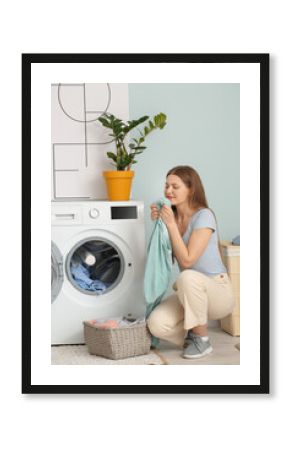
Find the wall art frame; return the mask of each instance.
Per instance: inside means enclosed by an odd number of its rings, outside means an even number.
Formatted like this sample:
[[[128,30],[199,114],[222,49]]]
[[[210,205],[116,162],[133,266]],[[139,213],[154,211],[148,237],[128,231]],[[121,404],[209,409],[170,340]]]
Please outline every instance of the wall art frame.
[[[29,394],[269,394],[270,334],[269,321],[269,69],[270,55],[262,53],[184,54],[44,54],[22,54],[22,393]],[[241,262],[241,361],[239,366],[172,366],[111,367],[105,366],[93,371],[92,366],[78,366],[77,372],[73,366],[52,367],[48,356],[49,321],[47,300],[50,296],[49,287],[50,274],[45,272],[44,289],[40,291],[36,248],[43,246],[50,250],[50,177],[43,174],[50,169],[39,158],[39,151],[50,148],[49,104],[51,83],[66,81],[66,73],[79,69],[75,76],[76,81],[83,80],[101,82],[167,82],[240,83],[241,89],[241,229],[242,239]],[[249,193],[251,193],[250,211],[253,221],[250,228],[245,210]],[[40,104],[43,111],[37,110]],[[133,74],[130,80],[129,73]]]

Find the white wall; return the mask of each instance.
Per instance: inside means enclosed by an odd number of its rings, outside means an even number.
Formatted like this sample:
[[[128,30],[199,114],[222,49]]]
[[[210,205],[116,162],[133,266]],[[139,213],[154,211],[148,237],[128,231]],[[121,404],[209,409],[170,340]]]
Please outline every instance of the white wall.
[[[106,199],[107,195],[104,180],[102,174],[102,170],[112,170],[112,166],[106,154],[111,148],[109,132],[96,120],[105,110],[125,120],[129,118],[128,84],[87,83],[83,84],[74,84],[58,83],[51,86],[52,103],[51,114],[52,166],[52,199],[67,198],[94,198],[100,200]]]

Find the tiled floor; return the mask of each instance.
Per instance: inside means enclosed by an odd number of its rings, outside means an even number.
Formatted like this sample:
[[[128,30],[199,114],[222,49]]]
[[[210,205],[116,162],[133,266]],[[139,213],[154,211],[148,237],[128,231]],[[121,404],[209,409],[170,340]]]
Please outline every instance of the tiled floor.
[[[196,360],[190,360],[182,358],[182,350],[172,344],[162,341],[159,347],[155,352],[159,355],[163,362],[163,364],[176,365],[196,364],[201,365],[236,365],[240,364],[240,350],[236,347],[240,342],[240,338],[231,336],[218,328],[213,328],[208,330],[213,350],[212,354]]]

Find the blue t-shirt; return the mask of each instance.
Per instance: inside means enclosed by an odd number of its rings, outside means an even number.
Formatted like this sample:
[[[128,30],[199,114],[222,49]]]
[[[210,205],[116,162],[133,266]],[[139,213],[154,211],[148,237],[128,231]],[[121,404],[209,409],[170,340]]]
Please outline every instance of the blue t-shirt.
[[[182,237],[185,244],[188,245],[189,240],[193,230],[204,228],[209,228],[213,230],[208,244],[206,248],[203,253],[196,262],[191,268],[207,275],[212,276],[227,272],[225,267],[223,264],[219,250],[218,243],[218,239],[217,226],[214,214],[211,210],[207,208],[203,208],[194,213],[191,218],[188,226],[186,231]]]

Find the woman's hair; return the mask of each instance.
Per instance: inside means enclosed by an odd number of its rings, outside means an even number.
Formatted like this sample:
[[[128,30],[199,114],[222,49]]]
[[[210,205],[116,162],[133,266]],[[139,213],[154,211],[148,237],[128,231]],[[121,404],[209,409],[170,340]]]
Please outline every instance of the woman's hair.
[[[170,175],[175,175],[179,177],[191,192],[189,200],[191,207],[208,208],[208,204],[205,193],[203,185],[199,175],[196,170],[189,166],[184,165],[180,165],[173,168],[167,173],[166,178]],[[176,209],[173,205],[172,210]]]
[[[208,208],[211,210],[216,220],[215,213],[209,208],[202,182],[198,173],[196,170],[189,166],[184,165],[180,165],[175,167],[168,171],[166,178],[170,175],[175,175],[179,177],[183,182],[191,191],[191,196],[189,200],[191,207],[204,208]],[[221,256],[222,254],[221,245],[219,235],[218,237],[218,247]],[[172,206],[172,209],[176,217],[177,215],[177,211],[175,206]]]

